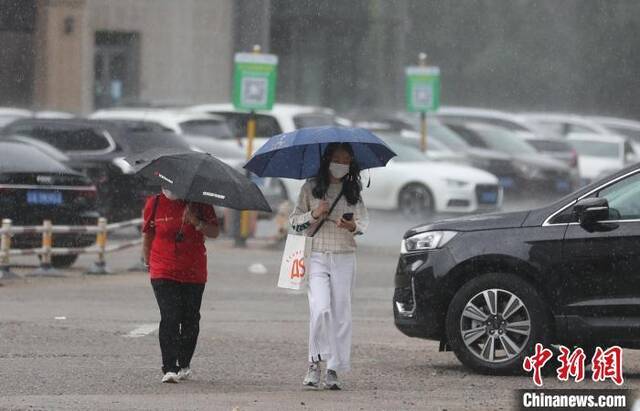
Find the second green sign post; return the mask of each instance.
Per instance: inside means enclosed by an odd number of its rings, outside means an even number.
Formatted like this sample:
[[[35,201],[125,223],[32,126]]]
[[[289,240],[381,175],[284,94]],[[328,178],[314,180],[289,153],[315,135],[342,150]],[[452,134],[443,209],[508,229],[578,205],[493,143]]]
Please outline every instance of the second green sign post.
[[[421,149],[424,153],[427,148],[427,137],[426,112],[434,112],[438,110],[440,102],[440,71],[438,67],[428,67],[426,64],[426,54],[421,52],[419,56],[420,66],[410,66],[406,68],[406,103],[408,112],[420,112],[421,124]]]
[[[260,53],[260,46],[255,45],[252,53],[236,53],[234,59],[235,64],[234,68],[233,97],[233,105],[238,110],[246,110],[250,111],[247,122],[247,160],[253,155],[253,141],[256,136],[256,110],[271,110],[275,101],[278,57],[276,55]],[[235,242],[236,246],[245,246],[250,230],[250,214],[246,211],[242,211],[241,214],[239,231]]]

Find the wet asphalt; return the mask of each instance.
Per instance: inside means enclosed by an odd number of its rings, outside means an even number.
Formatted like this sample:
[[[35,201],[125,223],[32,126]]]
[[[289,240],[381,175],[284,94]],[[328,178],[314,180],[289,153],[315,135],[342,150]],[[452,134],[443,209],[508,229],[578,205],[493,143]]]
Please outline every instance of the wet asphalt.
[[[392,311],[393,275],[397,260],[401,233],[412,224],[391,213],[373,213],[371,233],[362,238],[358,256],[358,275],[354,298],[353,371],[341,376],[345,388],[341,391],[307,391],[300,385],[306,369],[308,307],[305,295],[290,293],[275,287],[282,250],[263,241],[252,241],[246,249],[234,248],[229,240],[208,241],[209,279],[203,300],[200,339],[193,362],[194,379],[180,384],[161,384],[160,355],[157,337],[158,310],[146,273],[125,271],[138,260],[139,250],[131,249],[108,255],[108,266],[117,274],[102,276],[82,275],[93,258],[85,255],[61,278],[25,278],[0,282],[0,409],[49,410],[314,410],[474,410],[513,409],[516,388],[534,388],[530,376],[492,377],[476,375],[463,367],[451,352],[438,352],[437,342],[408,338],[395,329]],[[640,387],[640,351],[625,351],[625,388]],[[551,376],[544,379],[546,388],[614,388],[613,383],[560,383]],[[33,257],[14,260],[24,266],[14,269],[22,274],[32,271]],[[250,273],[251,264],[263,264],[267,274]],[[116,242],[136,234],[115,235]]]

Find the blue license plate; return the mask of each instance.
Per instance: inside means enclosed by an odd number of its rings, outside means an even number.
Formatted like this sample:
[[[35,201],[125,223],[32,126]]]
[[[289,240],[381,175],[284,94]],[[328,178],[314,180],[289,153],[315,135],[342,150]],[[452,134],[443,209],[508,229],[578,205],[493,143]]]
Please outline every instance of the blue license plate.
[[[499,183],[503,188],[507,189],[512,188],[515,186],[515,182],[513,178],[509,177],[499,177]]]
[[[565,192],[570,191],[571,187],[571,185],[569,181],[562,179],[560,179],[556,181],[556,190],[561,192]]]
[[[493,191],[488,191],[490,192],[481,192],[480,195],[480,199],[479,199],[482,204],[493,204],[497,203],[498,193]]]
[[[31,190],[27,192],[27,203],[37,205],[58,205],[62,204],[62,193],[57,191],[49,191]]]

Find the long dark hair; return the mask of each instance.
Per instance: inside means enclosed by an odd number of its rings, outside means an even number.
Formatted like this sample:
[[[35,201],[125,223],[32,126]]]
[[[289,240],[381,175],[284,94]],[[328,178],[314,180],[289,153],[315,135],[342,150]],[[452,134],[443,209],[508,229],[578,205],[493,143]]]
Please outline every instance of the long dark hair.
[[[315,186],[312,190],[313,196],[318,199],[323,199],[328,189],[330,182],[330,173],[329,168],[333,154],[337,149],[342,149],[348,152],[352,159],[349,169],[349,173],[342,179],[343,185],[343,193],[349,205],[356,205],[361,199],[361,194],[362,188],[360,174],[360,168],[355,159],[353,149],[349,143],[330,143],[326,149],[321,159],[321,163],[315,181]]]

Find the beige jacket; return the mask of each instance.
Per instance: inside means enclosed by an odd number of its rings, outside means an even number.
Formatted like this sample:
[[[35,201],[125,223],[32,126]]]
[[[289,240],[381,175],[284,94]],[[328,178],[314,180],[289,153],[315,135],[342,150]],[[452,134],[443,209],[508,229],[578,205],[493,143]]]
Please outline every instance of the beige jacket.
[[[361,200],[356,205],[349,205],[344,195],[343,195],[323,225],[313,238],[312,251],[319,252],[348,253],[356,251],[356,244],[354,236],[363,234],[368,226],[369,220],[367,209]],[[312,218],[311,212],[319,205],[320,199],[316,199],[311,192],[315,183],[313,178],[305,183],[301,189],[296,207],[289,219],[293,230],[304,235],[311,235],[315,230],[320,220]],[[353,213],[356,226],[356,230],[351,232],[343,228],[338,228],[337,223],[344,213]],[[325,197],[330,207],[342,189],[342,183],[330,184]]]

